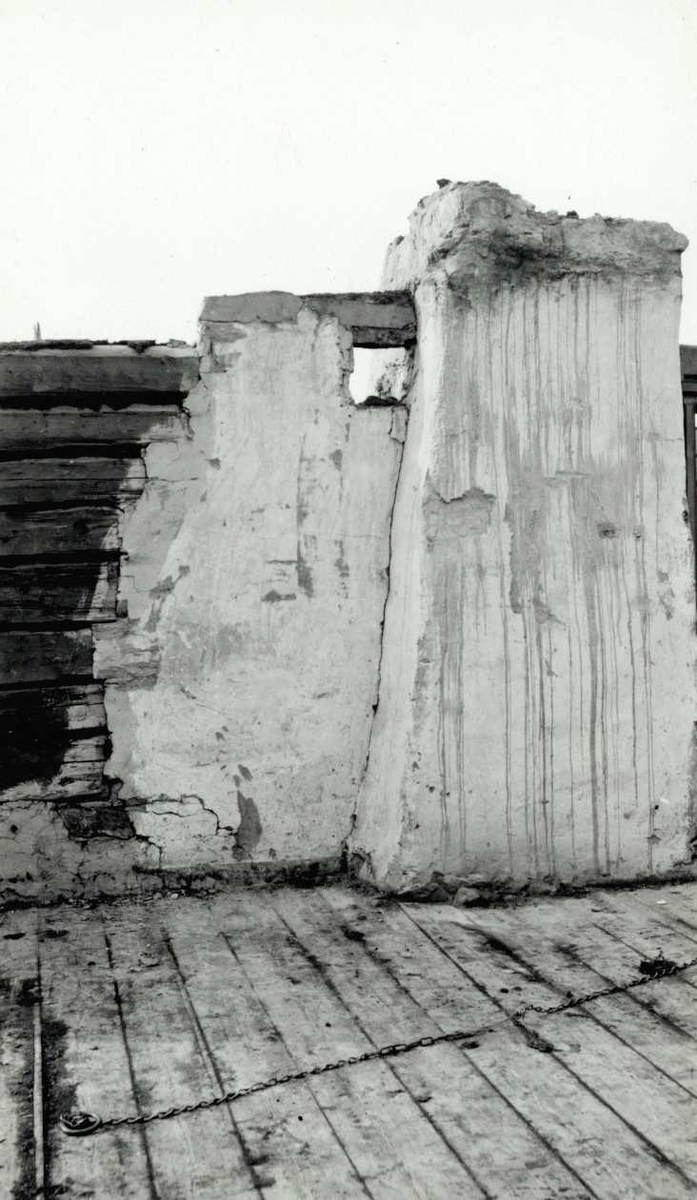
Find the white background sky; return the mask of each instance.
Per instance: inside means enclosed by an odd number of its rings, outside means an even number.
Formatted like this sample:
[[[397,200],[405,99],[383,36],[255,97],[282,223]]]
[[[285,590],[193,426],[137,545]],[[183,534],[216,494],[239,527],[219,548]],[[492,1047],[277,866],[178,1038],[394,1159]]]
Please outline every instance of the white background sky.
[[[438,178],[495,180],[543,209],[666,220],[694,243],[684,256],[683,341],[697,342],[697,4],[690,0],[221,0],[0,0],[0,340],[30,338],[37,319],[45,337],[194,339],[201,300],[207,294],[279,288],[297,292],[376,288],[386,243],[406,228],[408,214]]]

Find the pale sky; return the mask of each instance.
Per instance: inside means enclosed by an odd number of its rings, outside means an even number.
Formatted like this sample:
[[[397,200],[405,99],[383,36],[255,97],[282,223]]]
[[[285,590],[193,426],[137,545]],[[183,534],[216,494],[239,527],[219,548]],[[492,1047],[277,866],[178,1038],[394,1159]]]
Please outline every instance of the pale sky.
[[[681,341],[697,343],[697,3],[687,0],[310,0],[0,0],[0,340],[29,339],[38,320],[44,337],[194,339],[203,295],[279,288],[295,292],[367,290],[378,287],[385,245],[406,227],[408,214],[439,178],[496,181],[543,209],[668,221],[692,240],[683,260],[684,302]]]

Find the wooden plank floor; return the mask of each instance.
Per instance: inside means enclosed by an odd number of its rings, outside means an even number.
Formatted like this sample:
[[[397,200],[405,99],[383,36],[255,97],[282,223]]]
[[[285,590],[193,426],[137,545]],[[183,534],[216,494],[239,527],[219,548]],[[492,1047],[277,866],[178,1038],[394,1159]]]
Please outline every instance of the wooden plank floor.
[[[697,956],[697,884],[617,892],[600,890],[578,899],[551,899],[503,909],[399,904],[340,887],[310,890],[233,891],[209,897],[0,913],[0,1197],[87,1200],[220,1200],[224,1197],[307,1198],[562,1200],[668,1200],[697,1195],[697,969],[553,1015],[511,1019],[520,1004],[555,1005],[562,999],[638,977],[641,961],[661,955],[680,962]],[[130,1117],[207,1098],[291,1071],[458,1029],[473,1031],[469,1039],[432,1045],[277,1086],[236,1101],[154,1122],[105,1129],[88,1138],[67,1138],[58,1127],[59,1113],[75,1106],[109,1117]]]

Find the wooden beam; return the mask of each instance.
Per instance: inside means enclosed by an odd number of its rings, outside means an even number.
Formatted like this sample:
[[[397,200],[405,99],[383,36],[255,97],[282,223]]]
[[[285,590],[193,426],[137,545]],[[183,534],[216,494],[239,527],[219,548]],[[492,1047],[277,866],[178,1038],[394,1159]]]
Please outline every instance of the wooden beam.
[[[315,294],[302,297],[304,303],[314,311],[323,315],[335,316],[341,324],[352,330],[354,348],[377,348],[402,347],[412,345],[417,339],[416,316],[411,296],[407,291],[389,292],[336,294]]]
[[[37,761],[34,767],[30,756],[18,764],[14,749],[0,762],[0,802],[47,800],[59,801],[97,795],[102,788],[104,764],[106,759],[107,735],[103,733],[85,738],[78,738],[66,746],[57,744],[36,747]],[[24,774],[23,778],[17,779],[18,774]],[[32,767],[36,773],[32,778]]]
[[[4,408],[0,409],[0,453],[29,453],[33,450],[49,447],[53,450],[80,444],[98,445],[102,443],[128,445],[144,445],[154,441],[173,441],[186,435],[185,419],[181,409],[174,405],[134,405],[121,409],[103,407],[98,410],[75,407],[53,407],[44,409]]]
[[[63,685],[57,684],[43,684],[24,687],[0,688],[0,727],[9,732],[15,732],[23,726],[32,725],[40,739],[45,718],[58,721],[65,732],[70,735],[87,730],[105,730],[104,685],[99,681]]]
[[[695,419],[697,411],[697,395],[693,400],[686,400],[684,407],[684,430],[686,473],[686,496],[689,524],[692,535],[693,553],[693,569],[697,574],[697,436],[695,426]]]
[[[683,377],[687,375],[697,376],[697,346],[693,345],[680,345],[680,354],[681,372]]]
[[[2,462],[0,473],[0,505],[5,506],[75,502],[86,502],[92,499],[117,501],[119,497],[129,494],[136,495],[142,491],[146,477],[144,464],[140,458],[127,459],[86,457],[64,458],[45,457]]]
[[[34,632],[16,631],[0,632],[0,684],[24,684],[43,681],[56,681],[81,677],[92,678],[93,642],[91,630],[39,631]]]
[[[116,607],[119,565],[117,560],[102,562],[67,562],[43,564],[0,566],[0,624],[9,625],[52,623],[74,623],[114,621],[116,617]]]
[[[0,511],[0,565],[4,556],[38,556],[59,552],[110,552],[120,548],[117,508],[76,506],[71,508]]]
[[[234,296],[215,296],[206,298],[201,316],[202,326],[213,339],[239,336],[236,325],[263,322],[272,324],[293,321],[304,306],[322,316],[332,316],[352,332],[354,346],[360,348],[399,347],[412,345],[416,339],[416,317],[411,294],[406,291],[337,294],[311,294],[300,296],[282,292],[251,293]]]
[[[139,353],[127,346],[112,346],[95,344],[88,349],[58,350],[41,348],[32,352],[22,348],[0,349],[0,399],[37,395],[78,395],[82,393],[188,393],[199,379],[199,360],[192,348],[176,349],[163,346],[152,346]]]

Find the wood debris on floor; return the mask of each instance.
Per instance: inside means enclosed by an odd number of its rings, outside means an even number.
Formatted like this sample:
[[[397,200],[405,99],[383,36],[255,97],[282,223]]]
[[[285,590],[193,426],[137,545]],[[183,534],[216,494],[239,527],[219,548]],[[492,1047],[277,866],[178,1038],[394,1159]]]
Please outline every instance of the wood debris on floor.
[[[567,998],[636,979],[647,960],[687,961],[697,956],[697,885],[677,885],[533,902],[513,908],[469,908],[399,903],[343,888],[232,891],[207,898],[175,897],[139,903],[13,911],[1,914],[0,1196],[121,1200],[217,1200],[222,1197],[425,1198],[676,1200],[697,1192],[697,968],[552,1015],[509,1020],[522,1003],[550,1007]],[[465,1042],[443,1042],[280,1085],[229,1103],[162,1120],[102,1129],[88,1137],[67,1137],[58,1124],[61,1114],[76,1108],[107,1118],[133,1117],[202,1100],[287,1073],[453,1030],[475,1031]]]

